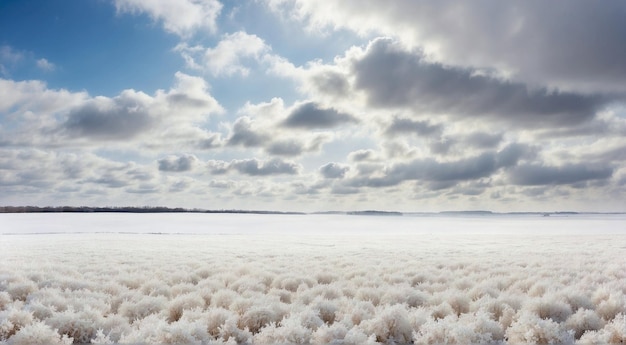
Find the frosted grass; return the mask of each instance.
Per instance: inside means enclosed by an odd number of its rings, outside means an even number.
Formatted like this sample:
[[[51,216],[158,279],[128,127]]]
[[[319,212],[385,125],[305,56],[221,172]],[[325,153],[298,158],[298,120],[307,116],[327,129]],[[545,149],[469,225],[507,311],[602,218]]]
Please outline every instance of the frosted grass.
[[[60,343],[207,344],[233,343],[266,344],[288,343],[315,344],[564,343],[618,343],[626,341],[626,218],[622,215],[583,215],[560,217],[516,216],[393,217],[320,215],[165,214],[0,214],[0,304],[0,344]]]

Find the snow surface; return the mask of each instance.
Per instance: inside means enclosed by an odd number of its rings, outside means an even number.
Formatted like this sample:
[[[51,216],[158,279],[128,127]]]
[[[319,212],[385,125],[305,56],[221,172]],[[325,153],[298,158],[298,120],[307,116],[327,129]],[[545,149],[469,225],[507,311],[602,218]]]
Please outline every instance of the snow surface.
[[[108,343],[191,344],[230,343],[270,344],[285,343],[345,344],[460,343],[625,343],[626,337],[626,215],[577,215],[542,217],[534,215],[445,216],[254,215],[250,214],[0,214],[0,344]]]

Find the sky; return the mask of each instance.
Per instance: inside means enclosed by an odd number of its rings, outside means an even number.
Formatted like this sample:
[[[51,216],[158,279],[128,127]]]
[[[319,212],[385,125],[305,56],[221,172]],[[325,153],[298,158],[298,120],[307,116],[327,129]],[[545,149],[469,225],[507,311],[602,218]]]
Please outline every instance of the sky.
[[[4,0],[0,2],[0,204],[48,206],[162,206],[209,209],[237,209],[303,211],[390,210],[424,212],[456,210],[626,212],[626,20],[626,1],[510,2],[495,1],[255,0],[246,1],[190,0]]]

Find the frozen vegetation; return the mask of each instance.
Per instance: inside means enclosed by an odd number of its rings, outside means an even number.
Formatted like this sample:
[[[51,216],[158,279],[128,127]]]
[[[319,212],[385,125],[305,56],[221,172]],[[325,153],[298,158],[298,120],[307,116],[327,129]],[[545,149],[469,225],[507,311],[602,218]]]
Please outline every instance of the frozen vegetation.
[[[75,343],[120,344],[334,344],[559,343],[605,344],[626,342],[626,216],[618,215],[555,217],[520,216],[398,217],[313,215],[302,216],[169,214],[16,214],[0,216],[0,321],[0,344],[66,344]]]

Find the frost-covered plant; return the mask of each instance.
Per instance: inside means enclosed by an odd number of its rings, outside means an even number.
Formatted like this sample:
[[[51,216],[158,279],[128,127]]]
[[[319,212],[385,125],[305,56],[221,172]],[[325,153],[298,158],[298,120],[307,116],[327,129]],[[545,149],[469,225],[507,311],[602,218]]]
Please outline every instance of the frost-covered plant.
[[[378,238],[356,237],[349,244],[337,238],[310,237],[296,242],[323,244],[319,246],[299,245],[286,238],[274,237],[267,241],[262,237],[246,251],[241,251],[242,236],[176,236],[177,246],[170,245],[172,238],[145,235],[85,234],[82,238],[66,235],[3,238],[2,264],[0,268],[0,344],[49,343],[75,342],[149,344],[162,343],[217,344],[300,343],[323,344],[481,343],[503,344],[532,343],[563,343],[600,344],[624,342],[624,315],[626,311],[626,275],[621,264],[615,262],[626,242],[626,236],[596,237],[532,237],[495,235],[487,237],[446,237],[445,241],[434,237],[406,235],[392,246],[379,244]],[[25,264],[32,255],[47,254],[45,266]],[[78,251],[66,249],[88,246],[91,256],[78,255]],[[114,249],[96,243],[115,243]],[[120,255],[111,256],[110,249]]]
[[[240,328],[247,329],[254,334],[258,333],[262,328],[272,323],[277,323],[282,319],[282,315],[274,308],[270,306],[254,305],[244,312],[242,316],[239,321]]]
[[[584,333],[579,340],[578,343],[583,344],[622,344],[626,343],[626,317],[622,314],[618,314],[611,322],[607,323],[605,327],[596,331],[589,331]]]
[[[273,322],[256,334],[254,336],[254,344],[265,344],[269,345],[278,344],[309,344],[311,339],[312,330],[302,325],[300,321],[300,316],[294,315],[295,316],[282,320],[280,326]]]
[[[509,342],[522,344],[568,344],[574,342],[574,331],[566,329],[564,325],[560,324],[549,318],[545,319],[540,318],[536,313],[524,310],[517,314],[515,320],[506,331],[505,334]]]
[[[149,315],[161,312],[165,307],[167,305],[167,301],[165,297],[161,296],[154,297],[150,296],[144,296],[135,301],[126,301],[121,304],[119,308],[119,313],[127,318],[131,321],[144,318]]]
[[[365,321],[361,323],[360,328],[365,330],[367,334],[373,334],[378,342],[387,343],[391,343],[406,344],[411,342],[413,330],[411,326],[406,308],[400,305],[395,305],[393,306],[386,306],[381,309],[374,318]]]
[[[37,322],[24,327],[9,339],[7,343],[9,345],[69,345],[73,343],[73,339],[66,336],[62,336],[53,329],[42,323]]]
[[[12,298],[10,294],[9,296],[9,293],[5,291],[0,291],[0,310],[5,310],[12,301]]]
[[[0,311],[0,340],[7,340],[22,329],[34,322],[32,313],[13,306],[13,307],[3,311]]]
[[[504,333],[499,323],[490,319],[489,315],[480,312],[476,314],[465,314],[459,317],[455,315],[449,315],[441,319],[436,320],[432,319],[421,325],[420,329],[413,334],[415,343],[422,344],[501,344],[504,340]]]
[[[572,309],[570,305],[565,302],[561,300],[556,296],[552,295],[548,295],[537,299],[529,301],[527,308],[538,315],[541,319],[551,319],[556,322],[561,323],[565,321],[572,313]]]
[[[184,310],[188,310],[197,308],[200,309],[204,308],[205,304],[205,300],[197,294],[193,293],[188,293],[184,295],[179,295],[174,299],[169,302],[167,307],[168,313],[168,321],[173,322],[178,321],[182,317]]]
[[[584,309],[580,309],[568,318],[565,323],[565,327],[574,331],[574,335],[576,339],[580,339],[583,334],[588,331],[593,331],[601,329],[604,325],[605,321],[598,316],[593,310]]]
[[[80,312],[76,312],[72,309],[69,309],[62,312],[53,313],[53,315],[48,318],[44,322],[52,328],[57,330],[60,335],[65,335],[78,343],[87,343],[96,336],[96,334],[100,326],[102,318],[101,314],[92,310],[85,310]]]
[[[13,282],[9,284],[6,291],[7,291],[13,300],[26,301],[27,297],[32,293],[36,291],[38,288],[36,284],[29,280],[19,281]]]

